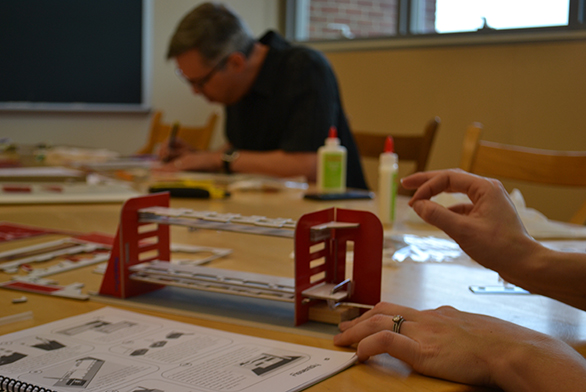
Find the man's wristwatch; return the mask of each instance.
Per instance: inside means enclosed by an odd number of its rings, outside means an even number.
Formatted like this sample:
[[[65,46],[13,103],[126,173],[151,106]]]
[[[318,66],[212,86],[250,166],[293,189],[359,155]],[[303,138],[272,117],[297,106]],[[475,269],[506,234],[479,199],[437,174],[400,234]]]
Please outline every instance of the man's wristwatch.
[[[232,147],[229,147],[222,155],[222,159],[224,171],[225,173],[232,174],[231,165],[239,156],[239,151]]]

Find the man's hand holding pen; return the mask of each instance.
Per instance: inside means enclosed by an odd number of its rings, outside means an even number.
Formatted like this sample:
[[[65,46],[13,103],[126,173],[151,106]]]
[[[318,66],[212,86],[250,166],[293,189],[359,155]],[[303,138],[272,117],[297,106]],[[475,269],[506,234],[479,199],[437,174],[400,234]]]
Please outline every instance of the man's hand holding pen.
[[[158,153],[159,158],[163,164],[167,164],[174,161],[179,157],[194,151],[189,145],[182,140],[177,137],[180,127],[180,122],[175,122],[172,127],[168,140],[160,146]]]
[[[222,166],[222,153],[218,151],[195,151],[189,150],[184,153],[185,154],[173,155],[174,157],[171,161],[153,169],[154,170],[170,172],[181,171],[192,171],[217,172],[221,170]]]
[[[223,150],[215,151],[198,151],[177,136],[181,125],[175,121],[171,130],[168,140],[159,147],[158,155],[162,165],[154,169],[156,170],[169,172],[180,171],[203,171],[214,172],[221,171],[224,164],[222,158]]]
[[[175,138],[173,142],[163,143],[159,148],[158,155],[162,165],[153,169],[156,170],[169,172],[178,171],[220,171],[222,167],[222,153],[218,151],[199,151],[194,149],[180,138]]]
[[[169,163],[173,161],[183,155],[188,154],[196,151],[181,139],[177,138],[171,143],[162,143],[158,151],[158,156],[162,163]]]
[[[175,122],[172,127],[167,143],[165,143],[168,147],[165,155],[161,156],[163,148],[158,152],[162,162],[167,163],[174,159],[174,154],[176,146],[177,134],[179,130],[180,126],[180,122]]]

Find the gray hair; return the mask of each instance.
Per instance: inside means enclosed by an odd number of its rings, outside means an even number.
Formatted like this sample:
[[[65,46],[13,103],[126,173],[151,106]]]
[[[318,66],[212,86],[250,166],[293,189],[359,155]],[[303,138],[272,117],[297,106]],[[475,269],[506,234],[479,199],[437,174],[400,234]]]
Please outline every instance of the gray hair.
[[[173,35],[168,48],[167,59],[176,57],[192,49],[197,49],[205,61],[211,63],[228,54],[237,51],[246,53],[255,41],[246,23],[234,12],[225,5],[214,2],[208,2],[200,5],[187,14],[178,25]]]

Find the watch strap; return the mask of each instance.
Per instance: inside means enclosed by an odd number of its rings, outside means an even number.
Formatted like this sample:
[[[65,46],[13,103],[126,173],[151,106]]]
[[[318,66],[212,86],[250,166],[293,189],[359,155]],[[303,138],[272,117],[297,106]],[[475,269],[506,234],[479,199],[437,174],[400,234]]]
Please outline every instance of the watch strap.
[[[232,174],[231,166],[232,162],[236,160],[238,158],[239,154],[238,150],[232,147],[229,147],[222,155],[222,159],[224,172],[228,174]]]

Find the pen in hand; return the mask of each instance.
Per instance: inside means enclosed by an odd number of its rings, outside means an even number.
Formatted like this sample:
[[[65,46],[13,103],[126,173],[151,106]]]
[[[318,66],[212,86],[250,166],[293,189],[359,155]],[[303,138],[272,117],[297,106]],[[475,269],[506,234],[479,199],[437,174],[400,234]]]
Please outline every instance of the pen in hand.
[[[178,131],[180,127],[180,123],[179,122],[175,122],[172,127],[169,138],[168,145],[168,154],[163,160],[163,162],[167,163],[171,161],[172,160],[171,156],[173,151],[175,147],[176,138]]]

